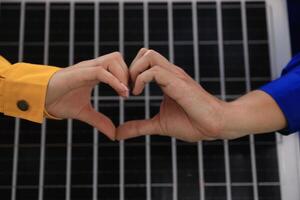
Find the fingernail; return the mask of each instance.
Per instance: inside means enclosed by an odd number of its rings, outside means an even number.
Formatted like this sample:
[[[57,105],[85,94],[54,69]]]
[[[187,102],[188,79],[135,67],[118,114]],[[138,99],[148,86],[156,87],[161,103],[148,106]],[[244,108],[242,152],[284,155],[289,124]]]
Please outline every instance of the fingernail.
[[[125,91],[129,91],[128,87],[126,85],[122,83],[121,84],[122,86]]]
[[[127,97],[128,99],[129,95],[129,90],[127,86],[125,84],[121,83],[122,86],[124,90],[126,98]]]

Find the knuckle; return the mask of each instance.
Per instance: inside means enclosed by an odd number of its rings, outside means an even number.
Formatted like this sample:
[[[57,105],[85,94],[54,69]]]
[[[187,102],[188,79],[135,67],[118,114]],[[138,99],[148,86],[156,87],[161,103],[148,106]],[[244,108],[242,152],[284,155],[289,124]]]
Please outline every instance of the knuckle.
[[[185,83],[189,83],[191,79],[186,73],[182,73],[185,71],[181,70],[183,71],[178,71],[176,72],[177,78],[184,82]]]
[[[176,66],[174,67],[178,70],[177,71],[183,74],[187,74],[186,73],[181,67]]]
[[[174,67],[175,71],[180,77],[184,77],[188,76],[186,72],[185,72],[183,68],[182,70],[182,68],[175,65]]]
[[[178,74],[177,77],[181,85],[185,87],[189,85],[190,84],[189,81],[188,77],[184,76],[185,75]]]
[[[179,75],[179,79],[181,79],[184,83],[189,84],[190,80],[189,77],[183,75]]]
[[[148,49],[144,47],[140,49],[139,52],[142,53],[148,51]]]
[[[146,54],[148,56],[151,58],[157,55],[157,52],[154,50],[153,49],[149,49]]]
[[[116,51],[116,52],[111,53],[112,57],[116,59],[121,59],[122,58],[122,54],[120,52]]]
[[[103,58],[102,57],[98,57],[94,59],[95,64],[101,64],[103,60]]]

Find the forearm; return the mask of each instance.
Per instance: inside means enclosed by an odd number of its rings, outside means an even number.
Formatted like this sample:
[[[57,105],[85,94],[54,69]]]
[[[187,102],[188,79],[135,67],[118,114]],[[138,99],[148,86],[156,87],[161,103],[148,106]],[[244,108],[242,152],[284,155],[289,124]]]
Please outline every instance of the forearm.
[[[230,136],[229,139],[241,137],[250,134],[256,134],[270,132],[278,130],[285,128],[287,123],[285,118],[281,110],[273,98],[264,92],[259,90],[251,92],[232,102],[224,103],[222,117],[223,121],[222,134]]]

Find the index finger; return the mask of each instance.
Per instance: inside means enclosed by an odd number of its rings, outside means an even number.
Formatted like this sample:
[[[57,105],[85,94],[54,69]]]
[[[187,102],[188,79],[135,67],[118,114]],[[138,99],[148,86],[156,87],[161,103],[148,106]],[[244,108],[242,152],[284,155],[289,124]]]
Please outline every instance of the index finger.
[[[173,65],[164,57],[155,51],[153,50],[148,50],[143,56],[136,60],[130,68],[129,70],[130,72],[130,76],[132,81],[135,82],[137,76],[141,73],[149,68],[150,68],[157,65],[161,66],[163,68],[168,68]]]
[[[144,54],[149,50],[145,48],[141,48],[136,56],[132,62],[131,61],[130,68],[133,64],[134,66],[134,63],[144,55]]]

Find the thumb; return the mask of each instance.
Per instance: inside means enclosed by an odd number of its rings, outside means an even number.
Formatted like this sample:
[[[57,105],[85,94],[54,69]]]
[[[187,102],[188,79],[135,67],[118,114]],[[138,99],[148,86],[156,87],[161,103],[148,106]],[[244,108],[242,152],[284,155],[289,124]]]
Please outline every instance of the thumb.
[[[129,121],[121,125],[117,128],[116,135],[116,139],[118,140],[122,140],[136,137],[140,136],[149,135],[160,134],[162,133],[159,124],[155,118],[151,119],[145,120],[137,120]]]
[[[87,107],[87,108],[82,110],[76,118],[84,122],[85,122],[94,127],[108,137],[109,139],[114,140],[115,140],[115,130],[116,130],[115,126],[111,120],[108,117],[101,113],[96,111],[91,107]]]

